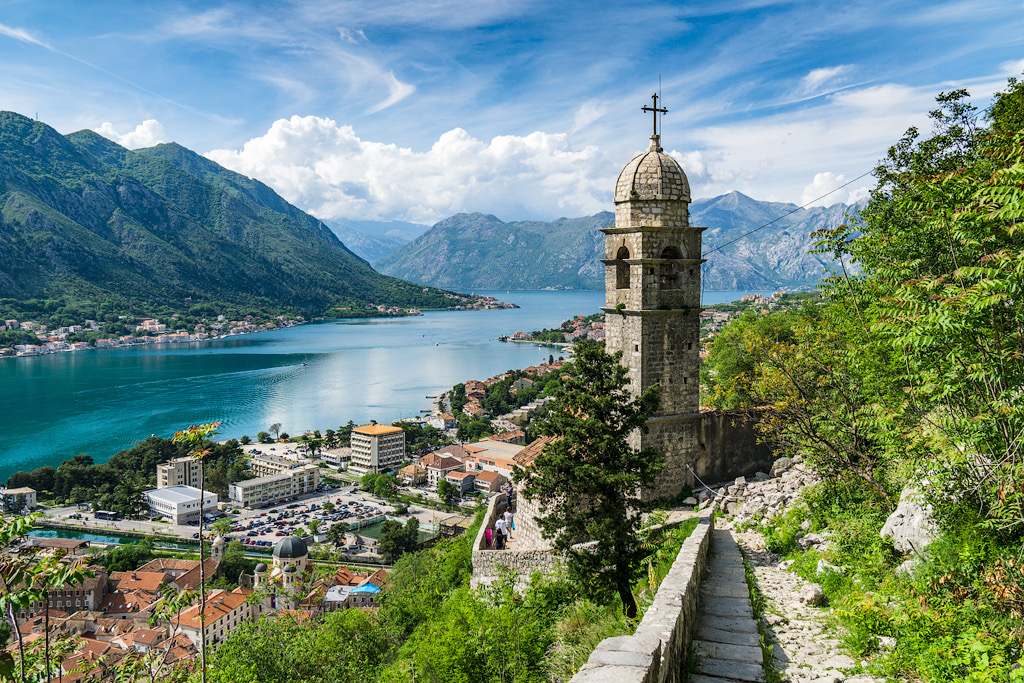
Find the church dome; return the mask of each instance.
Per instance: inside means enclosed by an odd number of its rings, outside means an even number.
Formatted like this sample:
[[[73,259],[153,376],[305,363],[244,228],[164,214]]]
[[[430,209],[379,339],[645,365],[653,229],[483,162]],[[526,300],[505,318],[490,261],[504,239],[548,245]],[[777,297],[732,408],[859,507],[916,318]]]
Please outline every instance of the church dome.
[[[291,574],[293,573],[297,573],[297,567],[294,565],[289,564],[282,569],[283,573]]]
[[[254,571],[258,574],[264,573],[268,571],[268,566],[263,562],[257,564]]]
[[[632,159],[621,172],[616,183],[614,201],[617,203],[635,199],[675,200],[690,201],[690,190],[687,178],[680,164],[672,157],[664,152],[660,145],[660,135],[652,135],[649,149]]]
[[[290,536],[283,539],[275,545],[273,552],[274,557],[280,559],[298,559],[308,556],[308,549],[305,543],[301,538],[294,536]]]
[[[223,535],[218,535],[214,540],[212,546],[214,548],[223,548],[225,545],[225,539]]]

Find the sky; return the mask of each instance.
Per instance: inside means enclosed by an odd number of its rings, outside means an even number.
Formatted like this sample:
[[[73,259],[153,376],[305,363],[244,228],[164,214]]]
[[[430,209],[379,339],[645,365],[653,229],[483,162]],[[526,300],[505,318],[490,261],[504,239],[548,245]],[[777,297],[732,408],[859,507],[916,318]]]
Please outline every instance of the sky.
[[[669,111],[662,119],[662,145],[684,165],[695,199],[737,190],[757,199],[819,205],[856,201],[873,186],[870,170],[910,125],[929,131],[928,115],[937,93],[965,87],[980,110],[1024,67],[1024,2],[1007,0],[790,2],[768,0],[535,2],[531,0],[285,0],[258,2],[109,0],[95,1],[0,0],[0,108],[38,118],[63,133],[90,128],[131,149],[174,141],[243,174],[264,181],[293,203],[323,220],[403,220],[429,224],[458,212],[481,211],[508,220],[570,218],[610,209],[615,177],[628,160],[647,147],[652,118],[640,110],[657,90]]]

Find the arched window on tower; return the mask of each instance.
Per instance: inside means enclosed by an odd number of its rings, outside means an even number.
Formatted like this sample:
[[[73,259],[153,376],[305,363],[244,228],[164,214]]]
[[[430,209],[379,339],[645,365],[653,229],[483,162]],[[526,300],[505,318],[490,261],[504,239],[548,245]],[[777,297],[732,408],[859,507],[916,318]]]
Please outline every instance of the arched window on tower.
[[[625,262],[630,258],[629,250],[624,245],[618,249],[616,256],[616,289],[629,289],[630,285],[630,279],[629,264]]]
[[[681,259],[681,253],[677,247],[671,245],[664,248],[661,254],[660,258],[664,260],[660,266],[661,284],[666,289],[676,289],[680,287],[679,276],[679,267],[678,260]]]

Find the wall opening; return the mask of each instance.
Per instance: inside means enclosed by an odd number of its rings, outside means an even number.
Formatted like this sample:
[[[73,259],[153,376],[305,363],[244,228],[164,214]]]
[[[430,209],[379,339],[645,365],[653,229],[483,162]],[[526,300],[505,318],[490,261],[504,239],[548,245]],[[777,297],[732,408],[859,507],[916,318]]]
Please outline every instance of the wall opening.
[[[678,288],[678,281],[679,277],[677,261],[681,258],[681,254],[678,248],[673,245],[669,245],[662,250],[660,257],[663,261],[659,267],[660,271],[660,279],[662,286],[668,289],[673,289]]]
[[[630,258],[629,250],[624,245],[618,249],[616,256],[616,289],[628,289],[630,286],[630,281],[629,264],[625,262]]]

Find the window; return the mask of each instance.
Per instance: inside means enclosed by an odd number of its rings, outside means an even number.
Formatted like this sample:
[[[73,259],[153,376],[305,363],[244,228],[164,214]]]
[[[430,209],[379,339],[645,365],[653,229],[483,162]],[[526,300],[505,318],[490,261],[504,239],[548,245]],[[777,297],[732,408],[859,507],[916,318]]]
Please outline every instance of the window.
[[[624,245],[618,249],[616,256],[617,263],[616,264],[616,289],[628,289],[630,285],[629,263],[624,262],[630,258],[629,250]]]

